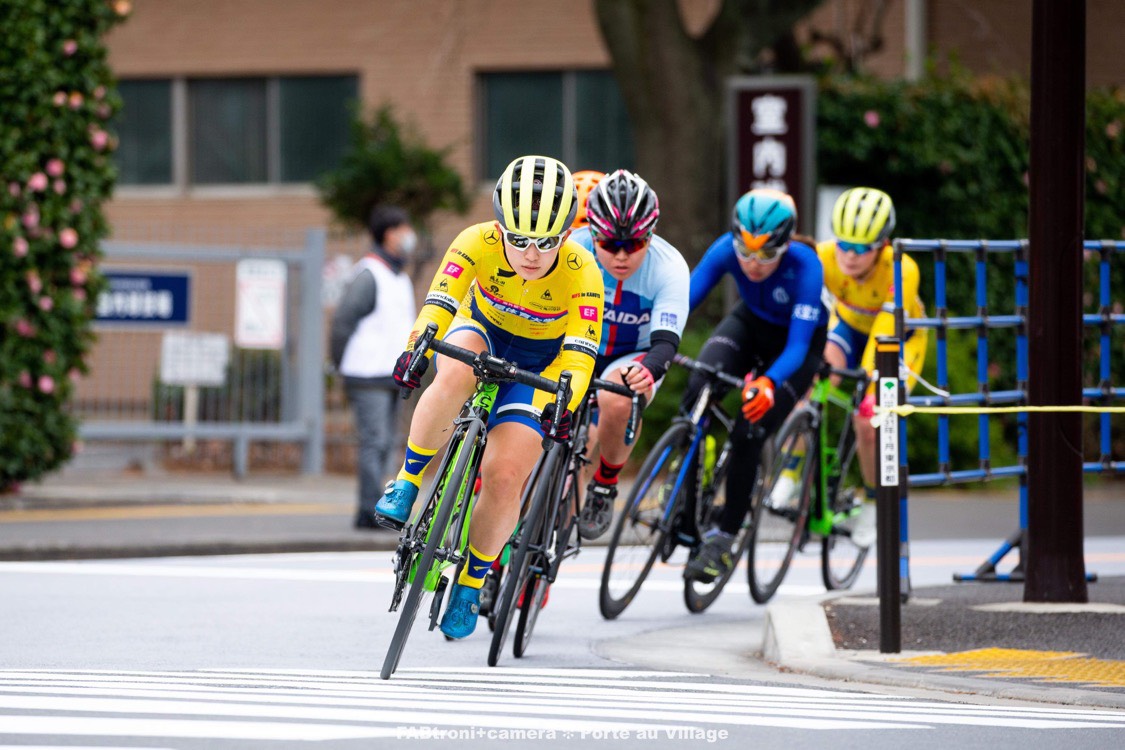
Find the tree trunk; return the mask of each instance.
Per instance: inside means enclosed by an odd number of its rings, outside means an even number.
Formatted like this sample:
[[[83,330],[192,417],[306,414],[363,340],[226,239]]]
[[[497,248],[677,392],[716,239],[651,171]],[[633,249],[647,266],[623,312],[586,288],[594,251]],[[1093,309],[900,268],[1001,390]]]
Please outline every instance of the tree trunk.
[[[686,34],[674,0],[597,0],[596,8],[599,25],[613,58],[614,68],[633,128],[638,173],[652,185],[660,198],[661,214],[657,232],[674,244],[693,265],[722,226],[722,132],[720,92],[717,82],[709,79],[698,43]]]
[[[639,174],[650,183],[660,196],[661,214],[658,230],[694,265],[711,241],[728,227],[729,197],[723,195],[726,165],[724,145],[725,128],[724,83],[730,74],[752,71],[759,53],[789,32],[793,24],[824,0],[724,0],[708,30],[698,39],[690,38],[683,25],[676,0],[596,0],[595,8],[599,26],[608,49],[632,125]]]

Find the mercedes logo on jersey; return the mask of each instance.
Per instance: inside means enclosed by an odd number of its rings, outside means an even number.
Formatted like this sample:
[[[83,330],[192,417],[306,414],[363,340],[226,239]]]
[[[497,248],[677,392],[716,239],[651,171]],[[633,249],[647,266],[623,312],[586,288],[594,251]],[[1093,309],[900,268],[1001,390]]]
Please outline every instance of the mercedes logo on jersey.
[[[573,270],[578,270],[583,266],[581,258],[575,253],[570,253],[567,258],[566,261],[568,267]]]
[[[494,228],[485,233],[483,238],[486,243],[491,245],[495,244],[499,241],[499,237],[498,233]]]

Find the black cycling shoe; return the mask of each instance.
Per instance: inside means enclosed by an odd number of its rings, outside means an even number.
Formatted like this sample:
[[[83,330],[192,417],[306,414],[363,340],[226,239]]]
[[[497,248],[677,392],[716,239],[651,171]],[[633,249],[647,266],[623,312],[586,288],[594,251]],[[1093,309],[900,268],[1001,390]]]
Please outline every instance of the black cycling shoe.
[[[728,573],[733,567],[731,548],[734,540],[729,535],[718,533],[707,538],[699,549],[689,560],[684,571],[684,578],[706,584],[710,583]]]
[[[582,539],[589,540],[597,539],[607,531],[612,521],[615,500],[617,493],[617,484],[609,485],[600,483],[596,479],[591,481],[587,488],[586,501],[580,512],[577,524],[579,535]]]

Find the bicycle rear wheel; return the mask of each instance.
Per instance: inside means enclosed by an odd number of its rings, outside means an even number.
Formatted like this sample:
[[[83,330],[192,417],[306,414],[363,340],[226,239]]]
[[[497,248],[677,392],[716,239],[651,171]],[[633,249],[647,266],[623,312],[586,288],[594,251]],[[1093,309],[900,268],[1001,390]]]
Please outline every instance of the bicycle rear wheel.
[[[844,447],[844,457],[838,465],[838,472],[829,483],[830,498],[826,504],[828,513],[832,515],[833,521],[831,533],[822,540],[822,578],[827,590],[850,589],[858,578],[870,549],[858,546],[852,541],[850,527],[862,508],[863,498],[862,482],[856,461],[854,433],[850,433],[850,438]]]
[[[520,523],[518,532],[511,544],[511,556],[507,574],[502,583],[500,597],[495,608],[496,624],[492,636],[487,662],[489,666],[496,666],[507,640],[509,630],[513,619],[512,615],[520,594],[527,586],[532,558],[532,548],[539,538],[539,529],[549,501],[552,484],[549,480],[554,474],[562,453],[561,445],[553,444],[550,448],[539,476],[527,513]]]
[[[440,494],[423,553],[417,566],[380,673],[381,679],[389,679],[397,667],[424,595],[427,575],[434,563],[437,551],[448,533],[456,500],[462,481],[477,453],[476,442],[480,434],[481,422],[475,421],[470,424],[456,450],[457,459],[451,472],[444,475],[442,480],[434,490]],[[469,511],[466,506],[462,512]]]
[[[636,595],[659,555],[666,551],[666,540],[675,521],[683,495],[681,486],[676,492],[676,485],[690,445],[693,425],[682,421],[673,424],[657,442],[646,458],[630,492],[624,509],[618,517],[607,551],[599,593],[599,608],[604,619],[614,619],[626,609]]]
[[[796,411],[788,418],[775,438],[773,456],[768,465],[762,465],[765,475],[757,485],[753,506],[748,557],[748,573],[750,593],[756,603],[765,604],[775,594],[783,579],[804,533],[809,510],[812,471],[816,458],[815,412],[807,408]],[[786,497],[773,497],[773,490],[785,470],[804,461],[793,492]]]
[[[717,598],[733,574],[749,543],[750,535],[749,523],[744,523],[738,534],[732,547],[732,558],[734,563],[728,572],[708,584],[688,579],[684,579],[684,599],[687,609],[693,613],[700,613],[706,610]],[[721,517],[725,503],[725,480],[729,469],[730,455],[730,445],[728,441],[724,446],[714,467],[709,500],[701,497],[697,517],[697,525],[701,532],[715,525]]]

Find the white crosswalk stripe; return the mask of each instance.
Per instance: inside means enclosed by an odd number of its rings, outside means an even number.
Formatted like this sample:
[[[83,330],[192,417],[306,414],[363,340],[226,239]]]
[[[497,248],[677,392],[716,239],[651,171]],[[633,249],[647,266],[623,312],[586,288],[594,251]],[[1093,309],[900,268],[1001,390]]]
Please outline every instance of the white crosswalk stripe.
[[[846,691],[760,685],[672,672],[602,669],[472,668],[404,668],[390,681],[381,681],[375,673],[358,671],[272,670],[124,671],[0,670],[0,740],[13,736],[61,736],[313,741],[376,738],[462,737],[511,739],[543,737],[542,732],[575,739],[597,733],[624,732],[651,739],[697,739],[724,728],[765,727],[816,730],[924,729],[940,725],[1036,729],[1125,729],[1125,713],[1084,709],[955,704]]]

